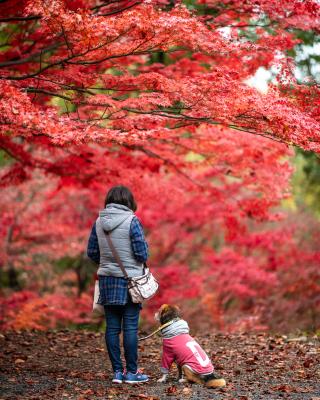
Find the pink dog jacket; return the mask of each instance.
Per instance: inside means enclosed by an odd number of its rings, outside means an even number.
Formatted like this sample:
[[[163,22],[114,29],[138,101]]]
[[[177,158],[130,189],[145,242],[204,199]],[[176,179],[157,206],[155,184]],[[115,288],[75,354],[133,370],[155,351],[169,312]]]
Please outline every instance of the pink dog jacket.
[[[167,373],[174,361],[180,366],[187,365],[195,372],[202,374],[209,374],[213,372],[213,366],[208,356],[198,343],[188,334],[181,334],[170,338],[163,338],[163,349],[161,369],[162,373]]]

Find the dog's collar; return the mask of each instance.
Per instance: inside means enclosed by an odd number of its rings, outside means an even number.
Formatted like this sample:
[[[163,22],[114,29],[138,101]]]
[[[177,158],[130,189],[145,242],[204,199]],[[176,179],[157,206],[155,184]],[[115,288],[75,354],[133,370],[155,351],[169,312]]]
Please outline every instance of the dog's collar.
[[[161,331],[168,326],[181,319],[179,318],[175,318],[162,325],[157,329],[150,334],[144,337],[138,339],[139,341],[147,339],[151,337],[160,331]]]

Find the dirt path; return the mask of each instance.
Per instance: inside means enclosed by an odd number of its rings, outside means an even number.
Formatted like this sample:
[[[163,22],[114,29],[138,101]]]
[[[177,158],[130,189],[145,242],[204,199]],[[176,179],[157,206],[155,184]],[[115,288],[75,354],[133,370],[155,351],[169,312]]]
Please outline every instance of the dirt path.
[[[148,340],[140,346],[140,364],[151,377],[150,383],[134,387],[126,385],[115,386],[110,384],[110,364],[105,353],[103,334],[79,331],[63,331],[42,333],[13,333],[0,336],[0,400],[5,399],[113,399],[117,400],[128,399],[148,400],[167,399],[230,399],[244,400],[269,399],[289,399],[320,400],[320,340],[315,338],[303,338],[297,341],[288,341],[284,338],[264,335],[219,335],[195,336],[211,356],[218,372],[227,380],[227,388],[219,390],[209,390],[197,385],[182,385],[175,382],[175,372],[167,384],[160,384],[155,381],[159,376],[159,367],[161,351],[161,340],[157,337]]]

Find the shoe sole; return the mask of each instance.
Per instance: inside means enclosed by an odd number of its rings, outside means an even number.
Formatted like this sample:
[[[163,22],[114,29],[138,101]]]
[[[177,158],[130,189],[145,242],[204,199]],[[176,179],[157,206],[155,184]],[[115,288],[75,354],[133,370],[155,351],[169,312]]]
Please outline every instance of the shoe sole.
[[[113,378],[112,383],[115,383],[120,384],[124,382],[121,380],[114,379]]]
[[[141,381],[129,381],[125,380],[124,382],[130,384],[135,384],[144,383],[149,381],[149,379]]]

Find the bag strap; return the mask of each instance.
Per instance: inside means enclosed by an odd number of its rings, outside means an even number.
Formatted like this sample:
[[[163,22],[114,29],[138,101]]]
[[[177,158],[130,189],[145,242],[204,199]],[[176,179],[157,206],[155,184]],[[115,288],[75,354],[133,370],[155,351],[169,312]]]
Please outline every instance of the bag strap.
[[[126,279],[129,279],[129,277],[121,260],[118,253],[115,248],[113,243],[112,242],[109,232],[104,231],[107,241],[113,255],[121,270],[123,274]]]

